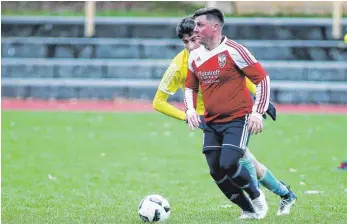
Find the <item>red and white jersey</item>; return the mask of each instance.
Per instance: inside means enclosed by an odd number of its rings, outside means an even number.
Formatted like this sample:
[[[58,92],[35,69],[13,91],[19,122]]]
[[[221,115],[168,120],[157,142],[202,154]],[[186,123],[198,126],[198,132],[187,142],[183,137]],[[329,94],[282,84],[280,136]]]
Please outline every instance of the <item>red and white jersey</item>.
[[[250,52],[243,46],[234,41],[230,40],[226,37],[222,37],[224,38],[219,46],[212,50],[206,49],[203,45],[191,52],[188,61],[188,73],[185,86],[195,92],[199,91],[199,84],[201,88],[205,108],[205,121],[217,123],[228,122],[235,118],[244,116],[253,112],[260,114],[264,114],[268,107],[270,94],[270,88],[269,78],[265,70]],[[256,85],[256,98],[254,104],[249,91],[246,86],[245,75]],[[185,99],[186,107],[189,107],[188,101],[193,99],[193,97],[188,97],[185,93]]]

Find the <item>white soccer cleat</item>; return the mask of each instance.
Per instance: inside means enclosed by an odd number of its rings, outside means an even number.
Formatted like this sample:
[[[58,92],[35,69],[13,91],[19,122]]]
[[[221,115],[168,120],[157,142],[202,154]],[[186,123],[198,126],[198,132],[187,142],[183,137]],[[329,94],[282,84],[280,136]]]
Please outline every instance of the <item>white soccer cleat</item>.
[[[240,216],[237,218],[241,220],[254,219],[259,219],[258,214],[253,212],[243,211],[242,210],[241,216]]]
[[[253,200],[252,199],[252,203],[257,214],[259,219],[264,219],[267,214],[269,208],[267,203],[266,200],[264,193],[259,188],[260,195],[259,197]]]
[[[295,194],[290,190],[288,191],[290,191],[286,196],[282,197],[280,202],[280,206],[276,214],[279,216],[284,215],[289,215],[292,207],[295,203],[297,199]]]
[[[285,200],[281,200],[280,207],[276,214],[278,216],[285,215],[289,215],[290,213],[291,207],[295,204],[296,200],[295,198],[294,200],[293,200],[289,202]]]
[[[279,216],[284,215],[289,215],[292,207],[295,203],[297,199],[296,195],[294,193],[290,188],[290,187],[286,185],[286,188],[287,186],[289,192],[285,195],[281,197],[280,205],[278,210],[276,214]],[[285,185],[283,182],[281,183]]]

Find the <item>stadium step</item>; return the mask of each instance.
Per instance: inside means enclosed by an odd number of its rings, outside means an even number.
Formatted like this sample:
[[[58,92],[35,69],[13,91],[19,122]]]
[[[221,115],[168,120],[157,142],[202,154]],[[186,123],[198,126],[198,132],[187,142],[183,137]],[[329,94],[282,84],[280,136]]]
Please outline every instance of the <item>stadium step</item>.
[[[138,79],[136,80],[122,79],[44,79],[40,78],[36,79],[12,78],[14,79],[2,79],[2,97],[19,98],[50,99],[69,99],[73,98],[78,99],[113,99],[118,98],[152,100],[159,84],[159,80],[145,80]],[[340,104],[347,104],[347,83],[311,82],[293,82],[273,81],[271,84],[271,99],[274,103],[297,104],[315,104],[319,103]],[[171,97],[169,101],[183,101],[183,95],[180,90],[179,93]]]
[[[38,58],[69,58],[124,59],[168,59],[172,58],[183,49],[180,40],[176,39],[148,39],[138,38],[134,39],[116,38],[51,38],[29,37],[6,37],[1,40],[3,58],[19,58],[23,57]],[[246,46],[255,55],[258,60],[319,60],[342,61],[347,61],[347,45],[340,41],[291,40],[239,40],[238,42]]]
[[[224,32],[229,38],[236,39],[256,39],[269,40],[273,39],[284,40],[293,40],[297,39],[306,40],[332,40],[332,23],[330,18],[227,18],[225,24]],[[84,17],[56,17],[34,16],[2,16],[1,21],[2,37],[16,36],[59,37],[83,37],[84,33]],[[181,18],[147,18],[138,17],[134,18],[122,17],[100,17],[96,19],[96,37],[127,38],[176,38],[176,33],[175,28]],[[342,19],[343,30],[347,30],[347,18]]]
[[[27,58],[23,59],[9,58],[2,59],[2,78],[93,78],[99,78],[112,79],[116,78],[127,79],[160,80],[170,62],[170,59],[155,60],[119,59],[115,60],[109,59],[37,59]],[[261,62],[269,74],[272,80],[303,81],[330,81],[347,82],[347,63],[343,62],[315,61],[281,61],[263,60]]]
[[[92,60],[88,59],[7,59],[2,59],[2,93],[4,97],[36,98],[45,99],[55,98],[60,99],[76,98],[81,99],[111,99],[119,97],[123,98],[151,100],[154,96],[161,78],[170,60],[140,60],[132,59],[126,60],[96,59]],[[273,101],[277,103],[322,103],[347,104],[347,64],[343,62],[313,61],[261,61],[271,77],[272,92],[271,96]],[[170,100],[182,101],[182,94],[177,94]]]

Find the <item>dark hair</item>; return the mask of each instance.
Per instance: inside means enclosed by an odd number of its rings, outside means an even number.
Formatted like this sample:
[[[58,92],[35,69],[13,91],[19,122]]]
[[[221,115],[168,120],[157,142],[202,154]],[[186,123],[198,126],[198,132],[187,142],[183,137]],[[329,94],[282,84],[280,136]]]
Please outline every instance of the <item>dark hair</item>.
[[[194,13],[193,18],[195,18],[199,16],[206,15],[206,17],[208,20],[212,18],[217,19],[222,27],[224,24],[224,15],[222,11],[216,8],[201,8]]]
[[[187,17],[183,19],[182,19],[178,25],[177,24],[176,31],[178,38],[182,39],[184,34],[192,35],[191,34],[195,27],[194,19],[191,17]]]

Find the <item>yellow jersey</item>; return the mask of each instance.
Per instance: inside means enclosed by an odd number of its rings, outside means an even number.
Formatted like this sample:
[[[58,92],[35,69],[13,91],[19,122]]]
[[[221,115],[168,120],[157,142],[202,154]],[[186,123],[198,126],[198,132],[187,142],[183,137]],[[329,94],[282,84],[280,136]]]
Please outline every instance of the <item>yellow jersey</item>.
[[[188,61],[189,53],[187,49],[184,49],[173,58],[170,64],[166,70],[162,78],[155,96],[153,102],[153,107],[158,111],[174,118],[181,120],[185,120],[185,112],[175,107],[167,102],[169,95],[173,95],[180,89],[184,92],[186,78],[188,71]],[[204,115],[204,106],[201,91],[199,91],[197,99],[196,110],[199,115]],[[246,85],[252,94],[255,94],[256,86],[246,77]]]

